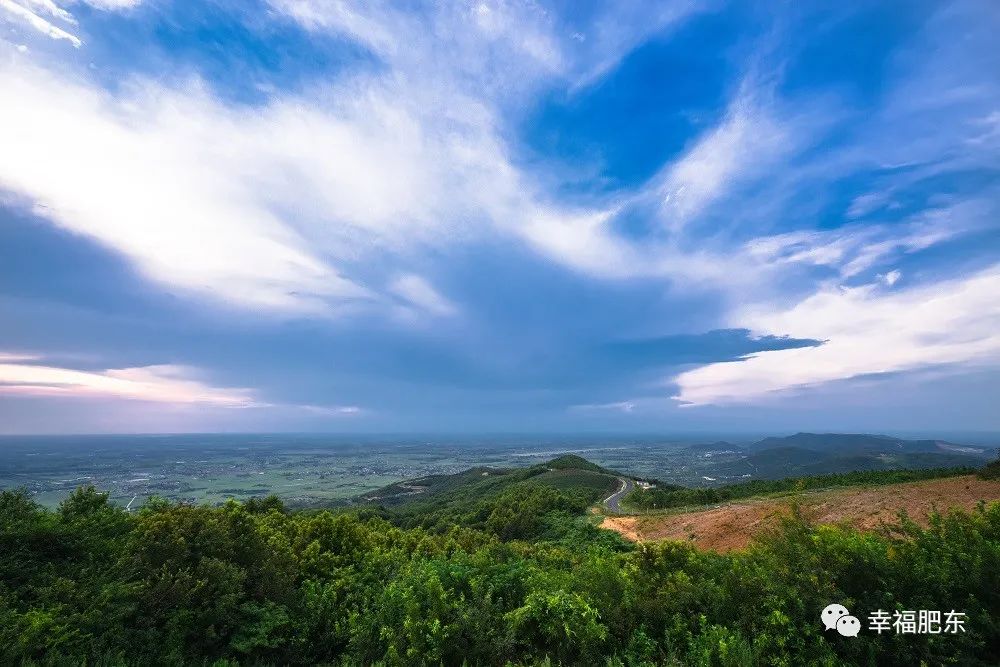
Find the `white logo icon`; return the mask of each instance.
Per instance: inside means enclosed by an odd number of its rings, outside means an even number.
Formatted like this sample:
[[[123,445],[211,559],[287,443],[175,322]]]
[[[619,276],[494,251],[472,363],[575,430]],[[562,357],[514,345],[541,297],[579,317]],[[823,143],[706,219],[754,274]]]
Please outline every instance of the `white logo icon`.
[[[846,615],[840,617],[836,624],[836,629],[842,636],[849,637],[856,637],[859,633],[861,626],[859,619],[850,615]]]
[[[837,629],[838,621],[843,617],[849,617],[849,612],[847,608],[839,604],[830,604],[821,612],[821,618],[826,630]]]

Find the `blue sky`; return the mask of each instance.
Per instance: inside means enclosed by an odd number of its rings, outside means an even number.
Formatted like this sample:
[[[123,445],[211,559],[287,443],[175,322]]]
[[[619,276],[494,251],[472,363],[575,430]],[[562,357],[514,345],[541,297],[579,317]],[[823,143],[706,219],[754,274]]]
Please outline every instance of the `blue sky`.
[[[784,431],[802,429],[905,431],[1000,430],[1000,52],[1000,8],[994,1],[797,3],[682,2],[422,2],[86,0],[0,0],[0,428],[3,432],[360,431]]]

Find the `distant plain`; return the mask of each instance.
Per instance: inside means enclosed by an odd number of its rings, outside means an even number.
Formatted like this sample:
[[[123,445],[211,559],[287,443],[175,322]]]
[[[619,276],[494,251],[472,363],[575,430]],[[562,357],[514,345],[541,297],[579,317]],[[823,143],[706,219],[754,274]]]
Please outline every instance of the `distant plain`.
[[[63,436],[0,436],[0,488],[27,488],[39,503],[53,507],[77,486],[91,484],[110,494],[114,503],[139,505],[152,495],[189,502],[216,504],[231,498],[242,500],[274,493],[293,506],[335,505],[390,484],[427,475],[455,473],[476,466],[510,467],[537,464],[563,453],[576,453],[606,468],[686,486],[714,486],[753,478],[836,471],[838,466],[915,467],[982,462],[959,454],[926,455],[885,454],[861,461],[808,458],[808,462],[792,467],[787,460],[773,462],[745,450],[758,436],[578,436],[424,437],[275,434],[209,434],[197,435]],[[979,442],[989,448],[1000,443],[988,438]]]

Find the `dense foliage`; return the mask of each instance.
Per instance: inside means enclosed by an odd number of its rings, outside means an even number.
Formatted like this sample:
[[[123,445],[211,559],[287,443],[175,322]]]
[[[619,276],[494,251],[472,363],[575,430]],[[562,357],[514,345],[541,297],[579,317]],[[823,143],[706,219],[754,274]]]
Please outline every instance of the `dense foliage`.
[[[992,480],[1000,479],[1000,458],[983,467],[978,474],[981,479]]]
[[[679,543],[633,545],[593,525],[584,511],[607,476],[601,471],[546,467],[545,471],[482,482],[473,495],[455,487],[433,499],[393,508],[365,507],[339,511],[288,511],[276,497],[214,507],[177,504],[155,499],[129,514],[92,488],[78,489],[55,512],[39,507],[26,492],[0,492],[0,664],[204,665],[259,664],[415,665],[504,664],[710,665],[995,664],[1000,656],[1000,504],[932,517],[926,530],[906,519],[878,534],[837,527],[815,527],[795,516],[744,552],[720,555]],[[823,634],[819,610],[835,600],[862,617],[877,609],[955,609],[967,612],[966,633],[931,635],[863,634],[854,640]],[[561,490],[537,479],[552,472],[584,484]]]
[[[626,496],[623,503],[626,507],[645,510],[675,508],[687,506],[711,504],[760,495],[838,487],[883,485],[973,474],[977,470],[969,467],[952,467],[909,470],[870,470],[770,480],[759,479],[741,483],[709,488],[692,488],[680,486],[659,484],[655,487],[647,490],[638,488]]]
[[[422,528],[439,533],[448,531],[456,525],[490,532],[504,539],[535,539],[547,535],[551,538],[553,523],[573,523],[572,517],[583,513],[589,506],[615,489],[620,483],[615,475],[577,456],[565,455],[541,465],[503,470],[482,468],[475,468],[464,473],[436,476],[420,482],[425,492],[387,498],[393,502],[363,514],[379,516],[402,528]],[[382,490],[373,494],[383,502],[387,499]]]

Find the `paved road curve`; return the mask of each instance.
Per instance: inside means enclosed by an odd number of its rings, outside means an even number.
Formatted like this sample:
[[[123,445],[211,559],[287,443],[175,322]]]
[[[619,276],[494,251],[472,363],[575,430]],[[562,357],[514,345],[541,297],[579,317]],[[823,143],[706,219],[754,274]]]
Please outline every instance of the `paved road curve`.
[[[621,488],[606,499],[605,499],[604,503],[608,510],[615,513],[619,513],[622,512],[620,505],[620,499],[635,488],[635,482],[631,479],[623,478],[619,478],[619,481],[623,484]]]

